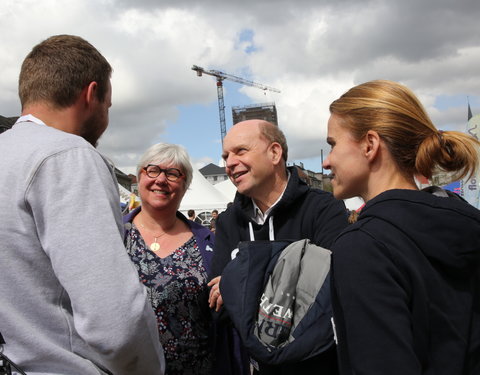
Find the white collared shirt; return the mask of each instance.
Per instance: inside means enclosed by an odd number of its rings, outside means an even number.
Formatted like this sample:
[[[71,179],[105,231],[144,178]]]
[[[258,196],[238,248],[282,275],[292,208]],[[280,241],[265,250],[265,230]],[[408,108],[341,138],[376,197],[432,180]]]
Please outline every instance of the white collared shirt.
[[[15,123],[16,124],[22,122],[32,122],[37,124],[46,126],[46,124],[41,120],[31,114],[27,114],[27,115],[20,116]]]
[[[287,182],[284,189],[282,193],[276,201],[263,213],[256,203],[255,202],[253,198],[251,198],[253,206],[253,214],[251,218],[254,222],[260,225],[264,224],[266,219],[272,210],[275,206],[282,198],[288,185],[288,182],[290,178],[290,173],[287,169]]]

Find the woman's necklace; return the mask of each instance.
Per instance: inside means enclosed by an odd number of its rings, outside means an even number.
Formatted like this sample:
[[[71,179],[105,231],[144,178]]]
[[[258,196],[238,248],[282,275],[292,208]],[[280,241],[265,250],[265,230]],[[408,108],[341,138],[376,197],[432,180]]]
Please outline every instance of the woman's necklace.
[[[165,232],[157,236],[156,237],[153,233],[154,241],[149,246],[152,251],[156,252],[160,250],[160,244],[156,241],[161,237],[168,233],[165,230]],[[139,221],[140,226],[146,231],[148,231],[141,221],[140,223]],[[172,224],[172,228],[174,227],[176,223],[176,218],[175,221],[173,225]]]

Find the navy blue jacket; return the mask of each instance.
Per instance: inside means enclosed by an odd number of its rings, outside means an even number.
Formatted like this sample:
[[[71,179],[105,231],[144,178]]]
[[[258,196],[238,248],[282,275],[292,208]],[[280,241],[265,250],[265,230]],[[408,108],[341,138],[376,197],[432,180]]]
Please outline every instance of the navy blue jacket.
[[[249,222],[252,226],[255,240],[269,240],[270,222],[272,216],[274,240],[294,240],[308,239],[314,244],[329,249],[337,235],[348,225],[347,218],[347,211],[343,202],[335,199],[332,194],[318,189],[312,189],[299,177],[296,167],[289,167],[290,178],[285,191],[280,201],[274,207],[263,225],[259,225],[252,221],[253,206],[250,198],[237,192],[233,205],[218,216],[216,226],[216,235],[211,277],[215,277],[222,274],[224,268],[231,260],[231,254],[241,241],[250,241]],[[289,365],[285,364],[273,366],[260,363],[261,373],[290,374],[318,372],[324,375],[337,374],[335,348],[331,349],[307,360]]]
[[[341,234],[332,246],[334,287],[332,297],[334,317],[338,339],[339,361],[342,375],[366,374],[373,375],[451,375],[480,374],[480,308],[479,304],[480,230],[480,211],[459,199],[436,196],[423,191],[405,190],[391,190],[383,193],[368,202],[361,212],[358,221]]]

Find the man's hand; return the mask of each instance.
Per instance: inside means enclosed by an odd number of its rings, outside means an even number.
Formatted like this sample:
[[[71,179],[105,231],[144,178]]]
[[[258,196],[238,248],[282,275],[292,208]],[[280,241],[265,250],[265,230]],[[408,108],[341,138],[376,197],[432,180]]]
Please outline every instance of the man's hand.
[[[220,292],[219,285],[221,277],[222,276],[218,276],[214,278],[207,284],[211,288],[209,296],[209,300],[208,300],[210,308],[214,308],[218,312],[223,304],[223,300],[221,295]]]

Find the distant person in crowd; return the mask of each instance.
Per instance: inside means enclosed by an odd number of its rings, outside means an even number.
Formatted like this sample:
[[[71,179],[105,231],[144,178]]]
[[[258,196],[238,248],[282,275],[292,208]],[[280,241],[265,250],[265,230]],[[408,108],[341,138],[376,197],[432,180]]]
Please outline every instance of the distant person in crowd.
[[[465,133],[437,130],[416,96],[406,87],[395,82],[379,80],[356,85],[331,104],[327,140],[333,149],[322,167],[332,171],[334,194],[339,200],[360,195],[366,203],[360,212],[358,220],[340,235],[333,244],[334,318],[337,332],[340,369],[342,375],[365,374],[429,374],[444,375],[480,373],[480,278],[480,212],[456,195],[436,187],[419,190],[414,179],[415,174],[431,178],[434,171],[441,170],[453,173],[453,181],[469,175],[478,168],[478,141]]]
[[[209,226],[210,232],[211,230],[214,234],[216,229],[215,226],[215,224],[214,223],[210,223]]]
[[[202,220],[196,216],[195,211],[193,209],[189,209],[187,213],[188,213],[188,219],[197,223],[200,224],[202,223]]]
[[[110,79],[112,68],[104,57],[88,42],[78,36],[58,35],[49,38],[34,47],[22,64],[19,80],[19,94],[23,113],[12,129],[0,134],[0,183],[3,195],[0,201],[0,249],[3,265],[0,275],[0,330],[5,342],[3,353],[27,374],[125,374],[163,374],[164,359],[152,310],[143,287],[124,249],[121,233],[122,227],[118,189],[113,169],[108,162],[94,147],[107,126],[111,95]]]
[[[149,298],[157,318],[160,340],[165,350],[166,364],[166,374],[212,374],[213,360],[211,318],[208,303],[207,275],[209,271],[213,254],[214,234],[201,225],[187,219],[178,210],[185,193],[191,183],[193,170],[187,153],[183,147],[171,144],[159,143],[149,148],[141,158],[137,166],[138,189],[142,205],[124,217],[125,229],[124,242],[128,253],[138,272],[138,276],[147,289]]]
[[[215,231],[217,218],[218,218],[218,210],[214,209],[211,213],[212,217],[210,221],[210,229],[214,231]]]
[[[218,216],[216,224],[216,238],[212,269],[212,275],[210,297],[210,306],[218,311],[223,303],[219,286],[222,271],[232,258],[232,252],[237,248],[240,241],[261,240],[291,240],[310,239],[314,244],[329,248],[338,234],[348,225],[346,210],[343,202],[335,200],[331,193],[308,187],[304,181],[299,178],[296,168],[286,166],[288,149],[285,137],[277,126],[262,120],[249,120],[235,124],[224,139],[222,156],[225,162],[227,174],[237,188],[237,193],[232,206]],[[332,345],[327,351],[299,362],[274,366],[261,363],[255,373],[266,374],[305,374],[318,373],[324,375],[337,374],[336,356],[332,334]]]

